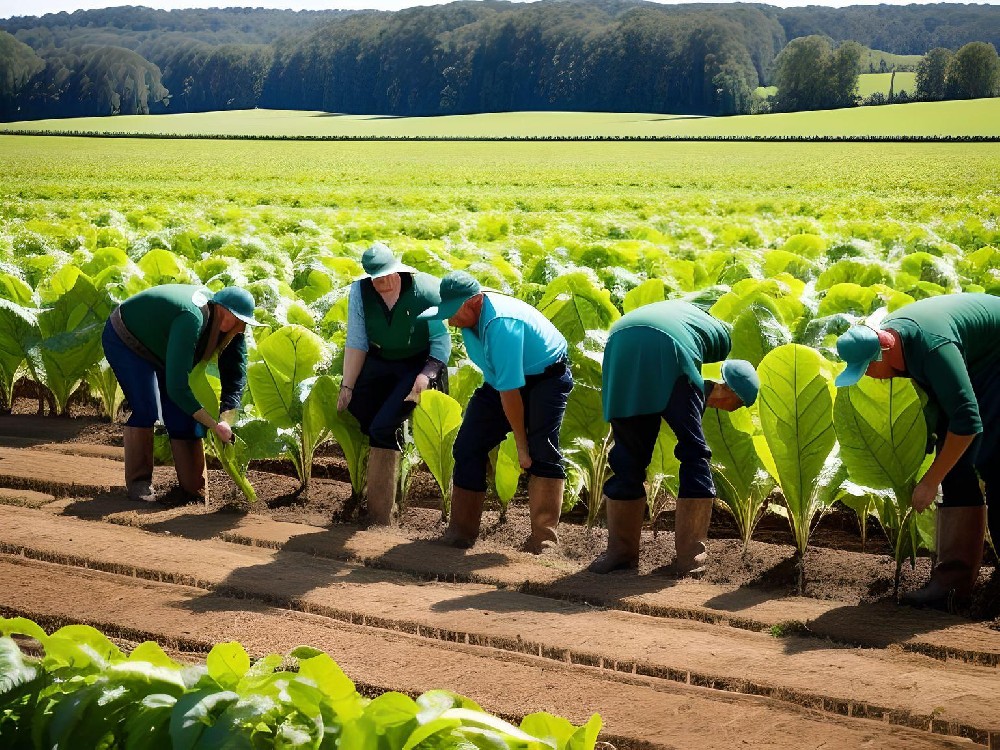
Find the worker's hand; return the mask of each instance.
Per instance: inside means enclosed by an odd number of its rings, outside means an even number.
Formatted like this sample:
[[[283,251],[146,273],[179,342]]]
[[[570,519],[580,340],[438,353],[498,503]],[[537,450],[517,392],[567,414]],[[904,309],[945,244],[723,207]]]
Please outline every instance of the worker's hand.
[[[911,505],[916,512],[922,512],[931,506],[937,497],[939,487],[923,478],[916,486],[912,494]]]
[[[225,444],[232,442],[233,438],[233,432],[231,426],[225,421],[219,421],[213,428],[213,432],[222,443]]]
[[[347,386],[342,385],[338,396],[337,407],[337,411],[344,411],[348,406],[353,395],[353,389]]]
[[[430,386],[430,379],[424,374],[422,373],[417,375],[410,392],[404,400],[419,403],[420,399],[420,394]]]
[[[237,409],[229,409],[222,412],[220,415],[219,421],[225,422],[231,426],[237,423]]]
[[[524,470],[528,470],[532,464],[532,460],[529,454],[527,445],[519,445],[517,447],[518,459],[520,467]]]

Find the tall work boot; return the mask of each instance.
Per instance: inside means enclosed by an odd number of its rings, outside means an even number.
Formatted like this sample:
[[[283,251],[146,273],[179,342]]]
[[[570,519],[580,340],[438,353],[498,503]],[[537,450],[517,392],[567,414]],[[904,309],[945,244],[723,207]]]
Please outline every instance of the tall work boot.
[[[523,546],[523,550],[536,555],[557,550],[558,545],[557,527],[560,517],[565,483],[565,479],[530,476],[528,489],[531,534]]]
[[[171,446],[177,477],[181,488],[195,499],[201,499],[208,505],[208,475],[203,442],[202,439],[183,440],[179,439],[171,439]]]
[[[473,546],[478,536],[486,492],[471,491],[455,486],[452,492],[451,512],[447,531],[441,538],[441,542],[459,548],[469,548]]]
[[[393,525],[400,466],[400,452],[396,450],[372,447],[369,452],[367,475],[367,503],[368,517],[371,524],[385,526]]]
[[[902,603],[913,606],[948,609],[954,601],[968,598],[978,577],[983,558],[987,513],[986,506],[952,507],[939,506],[937,513],[937,561],[928,583],[918,590],[906,593],[901,598]]]
[[[141,428],[125,426],[124,434],[125,482],[128,498],[137,501],[152,502],[156,499],[152,483],[154,463],[154,441],[152,428]]]
[[[604,574],[619,570],[634,569],[638,567],[640,552],[641,532],[646,504],[645,497],[632,500],[614,500],[605,496],[604,501],[607,515],[608,541],[607,549],[588,566],[588,571],[595,573]]]
[[[675,575],[699,577],[706,570],[708,530],[715,498],[679,498],[676,503],[675,522],[675,540],[676,558],[669,571]]]

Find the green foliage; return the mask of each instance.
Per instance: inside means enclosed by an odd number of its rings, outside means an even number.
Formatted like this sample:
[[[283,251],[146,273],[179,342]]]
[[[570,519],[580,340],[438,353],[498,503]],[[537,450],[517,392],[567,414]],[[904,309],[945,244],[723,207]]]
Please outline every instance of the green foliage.
[[[413,415],[413,437],[420,455],[437,482],[442,494],[442,515],[446,518],[450,512],[452,486],[451,481],[454,468],[454,460],[452,449],[459,429],[462,423],[462,410],[458,402],[449,395],[433,390],[427,390],[420,394],[420,401]]]
[[[596,523],[603,501],[603,483],[611,475],[607,461],[612,439],[611,427],[603,419],[601,396],[599,389],[582,384],[576,384],[570,394],[560,434],[560,444],[567,462],[575,475],[580,478],[581,491],[586,492],[588,502],[587,525],[592,526]]]
[[[513,433],[510,433],[498,448],[496,455],[495,477],[494,482],[498,498],[501,504],[502,512],[505,513],[508,505],[516,492],[522,471],[519,461],[516,444]]]
[[[481,747],[515,750],[592,750],[602,724],[597,714],[581,727],[543,712],[527,715],[518,727],[484,713],[473,701],[453,693],[434,689],[413,699],[390,691],[370,700],[361,696],[349,678],[327,654],[303,645],[284,655],[273,653],[254,661],[238,642],[215,644],[203,664],[185,665],[172,660],[153,642],[142,643],[126,656],[98,631],[85,626],[70,625],[48,635],[30,619],[0,619],[0,733],[8,747],[97,747],[152,750],[186,748],[380,748],[386,750]],[[42,657],[25,656],[14,636],[36,639],[44,653]],[[289,661],[297,666],[296,672],[278,669]]]

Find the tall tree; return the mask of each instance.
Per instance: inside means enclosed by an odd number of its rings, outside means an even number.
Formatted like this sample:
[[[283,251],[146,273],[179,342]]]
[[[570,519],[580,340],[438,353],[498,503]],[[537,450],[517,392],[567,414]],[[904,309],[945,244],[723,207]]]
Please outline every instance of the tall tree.
[[[946,48],[938,47],[929,51],[922,59],[918,66],[916,74],[916,95],[920,100],[935,101],[945,99],[947,92],[947,70],[953,55],[952,51]]]
[[[991,97],[1000,95],[1000,60],[994,45],[981,42],[971,42],[958,50],[950,62],[947,73],[948,87],[955,98],[969,99]]]

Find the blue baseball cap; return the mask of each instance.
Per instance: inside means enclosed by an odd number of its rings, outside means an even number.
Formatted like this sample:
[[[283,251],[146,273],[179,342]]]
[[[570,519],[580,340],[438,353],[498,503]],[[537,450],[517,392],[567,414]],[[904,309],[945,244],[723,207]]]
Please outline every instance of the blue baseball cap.
[[[237,318],[250,326],[260,326],[265,324],[256,322],[254,315],[256,304],[252,294],[248,291],[239,287],[230,286],[222,289],[214,294],[211,301],[225,308]]]
[[[482,289],[478,281],[465,271],[454,271],[447,274],[440,282],[440,295],[441,301],[438,306],[428,308],[418,316],[419,319],[432,320],[446,320],[452,317],[467,300],[480,293]]]
[[[756,401],[760,387],[760,381],[754,366],[746,360],[733,359],[735,360],[726,360],[722,363],[721,372],[723,380],[728,387],[738,395],[745,406],[750,406]]]
[[[866,325],[857,325],[852,327],[838,338],[836,344],[839,356],[847,363],[847,367],[836,377],[835,384],[838,388],[856,384],[864,375],[871,362],[881,360],[881,346],[877,331]]]

